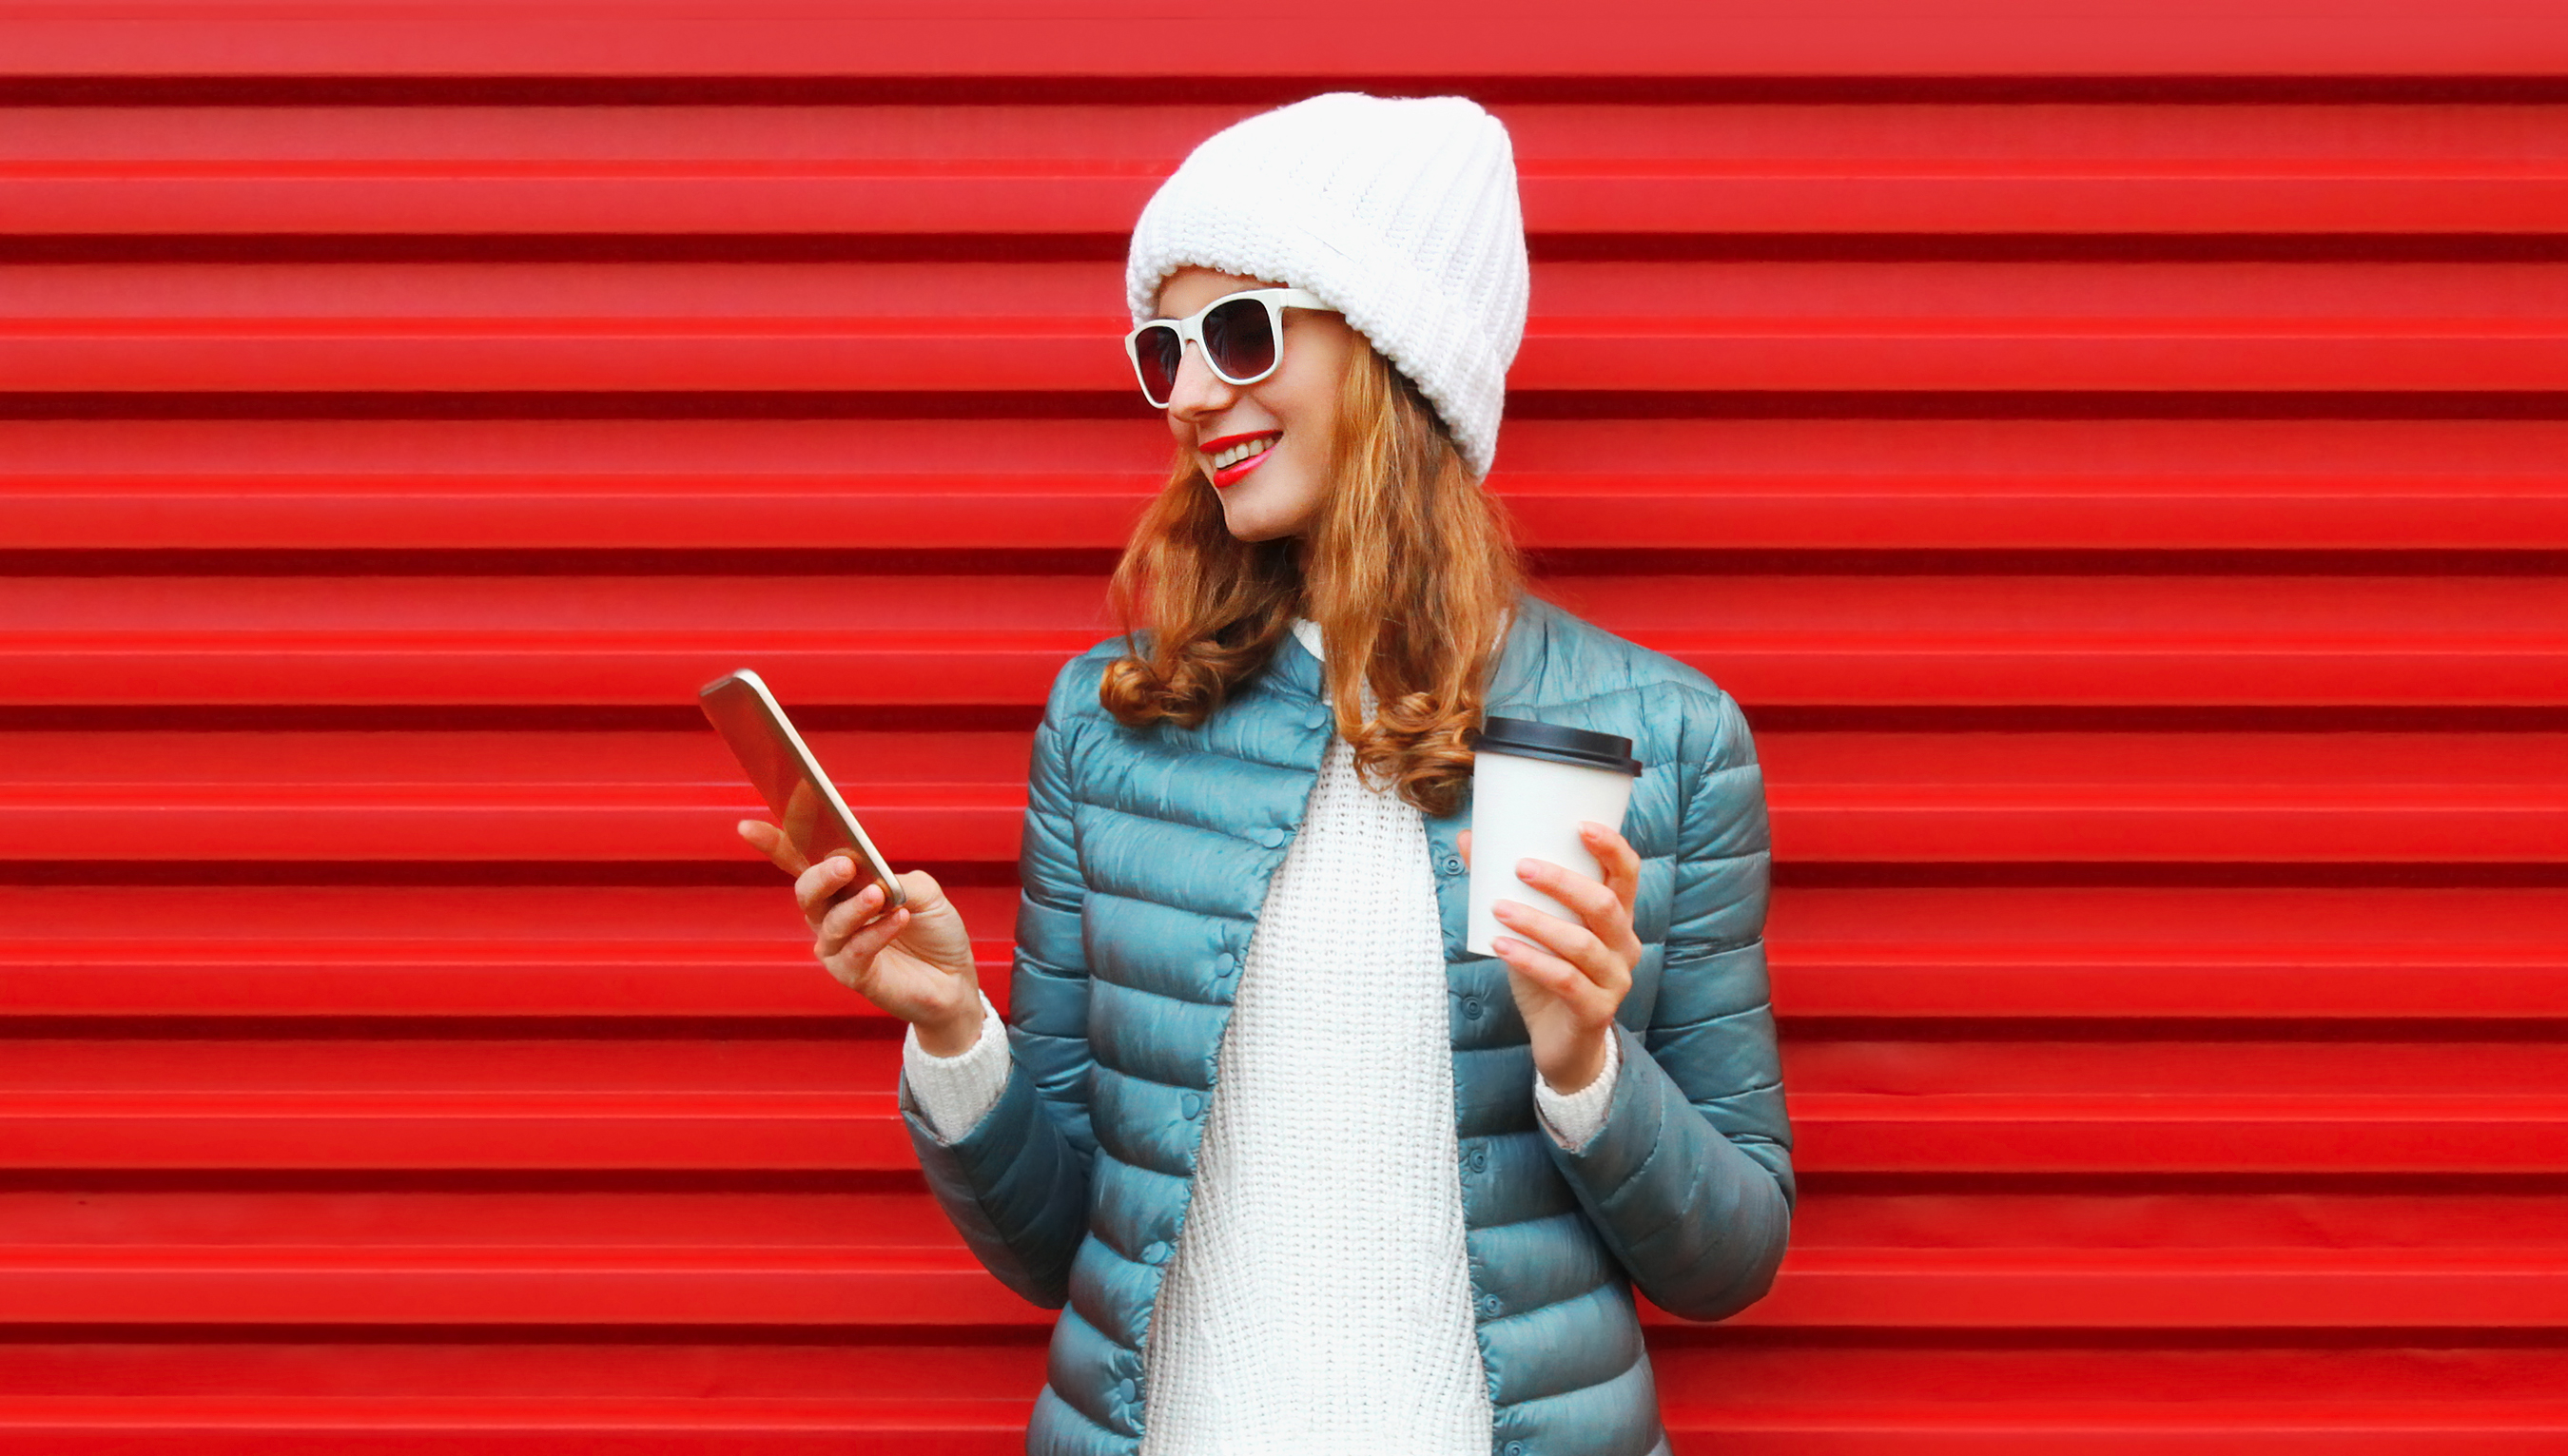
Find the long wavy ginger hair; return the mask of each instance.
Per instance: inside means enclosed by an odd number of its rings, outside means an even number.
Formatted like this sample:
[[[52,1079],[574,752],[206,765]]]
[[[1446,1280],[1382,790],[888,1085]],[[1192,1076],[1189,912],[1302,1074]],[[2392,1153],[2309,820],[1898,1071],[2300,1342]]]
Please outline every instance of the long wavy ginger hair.
[[[1502,505],[1470,475],[1451,439],[1416,387],[1359,335],[1342,382],[1331,486],[1307,535],[1251,543],[1234,537],[1192,451],[1180,448],[1171,479],[1140,519],[1111,582],[1110,598],[1124,627],[1126,654],[1104,672],[1100,701],[1123,724],[1139,728],[1164,719],[1195,728],[1270,661],[1297,615],[1316,621],[1326,640],[1326,688],[1361,772],[1433,816],[1456,811],[1468,786],[1473,756],[1464,735],[1479,723],[1487,671],[1503,643],[1501,613],[1513,607],[1526,573]],[[1378,701],[1374,718],[1362,721],[1360,683],[1369,683]]]

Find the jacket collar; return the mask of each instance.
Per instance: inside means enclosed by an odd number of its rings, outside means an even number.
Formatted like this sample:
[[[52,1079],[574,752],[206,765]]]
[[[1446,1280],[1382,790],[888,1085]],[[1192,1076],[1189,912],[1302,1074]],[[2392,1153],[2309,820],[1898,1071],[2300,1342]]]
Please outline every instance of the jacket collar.
[[[1531,699],[1537,690],[1558,608],[1528,593],[1519,593],[1509,621],[1509,628],[1487,690],[1485,712],[1495,712]]]
[[[1297,635],[1288,631],[1269,661],[1268,670],[1281,685],[1291,690],[1295,697],[1314,700],[1319,696],[1322,670],[1320,660],[1301,643]]]

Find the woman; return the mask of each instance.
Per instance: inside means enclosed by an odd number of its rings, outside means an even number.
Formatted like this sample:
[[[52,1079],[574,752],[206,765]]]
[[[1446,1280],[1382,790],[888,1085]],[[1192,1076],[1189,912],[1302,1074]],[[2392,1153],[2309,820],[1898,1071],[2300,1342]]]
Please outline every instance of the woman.
[[[1127,273],[1135,373],[1177,440],[1173,479],[1139,524],[1113,586],[1128,628],[1062,670],[1035,737],[1009,1025],[978,992],[964,925],[928,874],[906,873],[907,907],[881,916],[877,888],[830,908],[846,861],[807,866],[763,822],[742,831],[790,872],[824,967],[910,1025],[899,1100],[929,1186],[978,1258],[1011,1289],[1062,1313],[1028,1439],[1034,1453],[1307,1451],[1642,1453],[1667,1449],[1629,1286],[1682,1315],[1721,1317],[1765,1292],[1783,1247],[1792,1186],[1762,948],[1767,842],[1760,772],[1737,707],[1702,675],[1521,594],[1519,562],[1483,477],[1525,309],[1526,263],[1506,133],[1470,102],[1330,95],[1248,120],[1206,142],[1152,198],[1134,233]],[[1603,880],[1527,859],[1519,877],[1579,913],[1575,922],[1509,902],[1496,960],[1464,949],[1471,729],[1490,712],[1628,735],[1645,765],[1624,828],[1583,827]]]

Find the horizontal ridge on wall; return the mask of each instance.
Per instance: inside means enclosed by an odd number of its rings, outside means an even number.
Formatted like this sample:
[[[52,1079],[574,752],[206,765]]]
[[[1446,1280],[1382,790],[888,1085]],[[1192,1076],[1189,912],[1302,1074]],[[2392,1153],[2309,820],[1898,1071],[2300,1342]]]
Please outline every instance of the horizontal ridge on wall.
[[[1196,141],[1261,105],[574,106],[41,107],[8,115],[0,154],[8,230],[20,237],[525,235],[807,235],[1082,236],[1119,245],[1143,200]],[[1761,235],[1929,234],[1956,244],[1975,234],[2489,234],[2556,232],[2568,223],[2568,144],[2547,108],[2515,104],[2440,105],[2426,129],[2408,111],[2373,106],[2114,105],[2059,100],[2041,104],[1513,105],[1507,109],[1529,229],[1538,241],[1596,233],[1734,240]]]
[[[2207,1022],[2314,1021],[2302,1034],[2336,1033],[2372,1020],[2412,1024],[2465,1015],[2498,1019],[2568,1018],[2568,900],[2547,887],[2197,889],[1943,886],[1799,889],[1780,898],[1768,937],[1786,1023],[1811,1019],[2162,1019]],[[135,927],[132,890],[116,884],[0,885],[0,907],[18,930],[4,963],[19,1015],[50,1018],[813,1018],[870,1016],[812,970],[793,924],[778,925],[768,893],[711,886],[546,888],[484,882],[414,888],[418,920],[387,929],[372,922],[380,888],[323,884],[200,885],[179,865],[160,894],[168,924]],[[1000,933],[1013,910],[1013,884],[962,885],[952,891],[968,924]],[[991,933],[974,946],[991,996],[1004,1008],[1008,938]]]
[[[669,264],[25,264],[0,273],[0,391],[1105,391],[1128,387],[1129,365],[1109,342],[1124,330],[1119,269],[1088,263]],[[1558,263],[1535,268],[1536,312],[1510,380],[1524,390],[2557,391],[2568,378],[2568,267],[2547,263]]]
[[[2163,77],[2548,78],[2568,69],[2568,45],[2544,9],[2510,0],[2461,0],[2433,9],[2282,3],[2245,14],[2210,0],[2054,12],[2012,0],[1977,0],[1924,13],[1893,0],[1830,0],[1784,13],[1668,0],[1638,0],[1624,11],[1628,26],[1598,26],[1578,12],[1524,8],[1493,26],[1482,9],[1450,0],[1411,4],[1394,19],[1355,0],[1313,0],[1292,32],[1245,49],[1138,0],[1087,5],[995,4],[964,11],[907,0],[857,0],[822,10],[797,3],[662,3],[642,22],[592,0],[403,0],[355,8],[273,11],[224,6],[178,14],[126,0],[50,0],[13,19],[15,45],[0,73],[20,77],[487,77],[972,78],[985,95],[1022,77],[1138,79],[1606,78],[1627,84],[1668,78]],[[1351,31],[1376,43],[1350,49]]]
[[[1797,861],[2024,862],[2546,863],[2568,859],[2568,733],[1973,733],[1767,732],[1759,743],[1779,852]],[[407,732],[13,732],[14,781],[0,787],[0,860],[119,859],[131,852],[135,824],[153,822],[155,851],[191,860],[515,860],[538,830],[601,860],[690,861],[730,853],[729,823],[763,809],[708,734]],[[857,733],[812,731],[813,750],[864,775],[844,788],[849,804],[872,830],[927,862],[1014,859],[1024,806],[1025,733]]]
[[[1168,470],[1169,444],[1134,420],[550,421],[21,421],[0,420],[0,533],[14,550],[819,550],[1117,549]],[[1510,420],[1493,483],[1531,548],[1662,548],[1673,539],[1736,549],[2269,551],[2276,552],[2568,548],[2568,422],[2428,420],[2123,420],[2104,437],[2090,421],[1996,419],[1835,421],[1824,432],[1787,419]]]

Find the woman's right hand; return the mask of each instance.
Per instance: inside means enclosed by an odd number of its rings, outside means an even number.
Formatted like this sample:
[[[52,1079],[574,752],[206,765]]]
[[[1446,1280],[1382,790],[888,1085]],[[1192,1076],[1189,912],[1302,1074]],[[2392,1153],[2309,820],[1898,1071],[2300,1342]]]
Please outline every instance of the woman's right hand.
[[[917,869],[899,875],[907,904],[887,914],[876,914],[884,899],[880,885],[870,885],[843,903],[830,905],[827,898],[850,881],[855,862],[839,853],[810,864],[778,825],[747,818],[737,825],[742,838],[795,878],[795,899],[815,936],[813,954],[833,978],[896,1018],[916,1025],[922,1047],[933,1055],[952,1056],[970,1048],[981,1034],[983,1014],[969,937],[959,914],[933,877]]]

